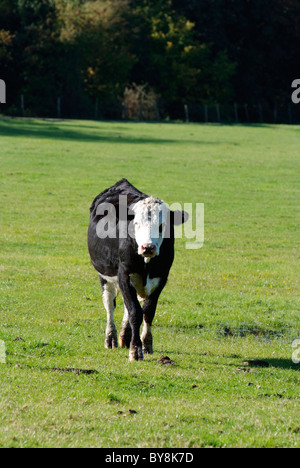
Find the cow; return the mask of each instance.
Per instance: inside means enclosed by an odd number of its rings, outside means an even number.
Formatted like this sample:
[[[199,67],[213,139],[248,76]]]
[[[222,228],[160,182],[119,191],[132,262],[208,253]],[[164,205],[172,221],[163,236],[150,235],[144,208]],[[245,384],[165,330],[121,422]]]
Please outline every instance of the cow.
[[[119,343],[122,348],[129,347],[129,361],[142,361],[145,354],[153,354],[153,341],[151,329],[159,297],[166,284],[170,270],[174,260],[174,226],[184,223],[189,215],[183,211],[172,212],[163,201],[141,192],[126,179],[122,179],[114,185],[98,195],[93,202],[90,209],[90,221],[88,231],[88,248],[92,264],[98,273],[102,289],[102,298],[107,314],[107,321],[105,341],[105,348],[118,348],[117,332],[114,320],[117,293],[121,291],[124,302],[124,316],[119,337]],[[144,319],[144,323],[141,337],[139,332]]]

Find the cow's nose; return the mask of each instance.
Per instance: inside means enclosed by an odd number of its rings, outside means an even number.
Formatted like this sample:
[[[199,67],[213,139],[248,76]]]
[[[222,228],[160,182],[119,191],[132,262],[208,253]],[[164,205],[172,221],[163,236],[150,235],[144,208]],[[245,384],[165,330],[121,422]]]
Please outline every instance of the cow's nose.
[[[154,255],[156,249],[155,245],[151,244],[144,244],[142,247],[143,256],[144,255]]]

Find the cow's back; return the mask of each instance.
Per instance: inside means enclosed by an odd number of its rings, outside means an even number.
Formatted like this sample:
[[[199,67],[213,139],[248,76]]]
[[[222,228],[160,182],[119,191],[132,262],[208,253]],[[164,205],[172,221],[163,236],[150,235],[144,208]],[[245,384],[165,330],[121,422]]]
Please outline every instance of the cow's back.
[[[148,197],[149,196],[141,192],[137,189],[126,179],[122,179],[111,187],[105,190],[98,195],[94,200],[90,208],[91,219],[96,220],[100,218],[97,215],[97,210],[98,206],[104,203],[109,203],[118,208],[120,197],[127,197],[127,202],[128,206],[139,201]]]

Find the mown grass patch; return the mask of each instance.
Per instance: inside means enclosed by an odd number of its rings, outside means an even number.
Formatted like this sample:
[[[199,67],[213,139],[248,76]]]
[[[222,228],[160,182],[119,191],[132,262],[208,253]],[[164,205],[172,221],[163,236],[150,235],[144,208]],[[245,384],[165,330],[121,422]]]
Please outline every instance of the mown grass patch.
[[[0,194],[1,212],[0,235],[0,339],[5,341],[7,352],[6,364],[0,364],[0,446],[7,447],[232,447],[299,447],[299,365],[292,363],[292,341],[299,337],[299,219],[298,206],[299,128],[295,126],[232,126],[36,121],[38,120],[0,120]],[[154,325],[154,354],[142,363],[129,363],[127,350],[108,351],[104,349],[105,316],[97,276],[90,265],[86,244],[89,206],[95,195],[124,176],[139,188],[168,202],[205,203],[205,245],[200,251],[185,250],[185,239],[177,239],[176,258],[169,282],[161,297]],[[119,299],[115,318],[120,327],[124,307]],[[164,365],[158,362],[162,355],[169,357],[175,365]],[[267,362],[267,367],[251,365],[253,361]]]

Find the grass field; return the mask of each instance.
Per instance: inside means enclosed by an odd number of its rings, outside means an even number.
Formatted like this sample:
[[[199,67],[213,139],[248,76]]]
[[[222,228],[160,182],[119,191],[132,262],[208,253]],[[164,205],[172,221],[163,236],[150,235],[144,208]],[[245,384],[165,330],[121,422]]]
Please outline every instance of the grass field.
[[[6,364],[0,364],[0,447],[300,447],[300,403],[299,366],[292,362],[293,340],[300,337],[299,310],[299,173],[300,126],[234,126],[38,121],[37,120],[0,120],[0,339],[5,342],[7,353]],[[205,203],[205,244],[202,250],[185,250],[185,238],[177,241],[176,258],[168,284],[161,297],[154,325],[154,355],[138,363],[128,363],[128,350],[104,350],[106,318],[97,277],[89,261],[86,240],[90,203],[98,193],[124,176],[141,190],[170,202]],[[120,325],[124,306],[119,298],[115,321]],[[166,367],[157,361],[163,355],[168,355],[175,365]],[[79,369],[92,372],[69,371],[65,369]]]

